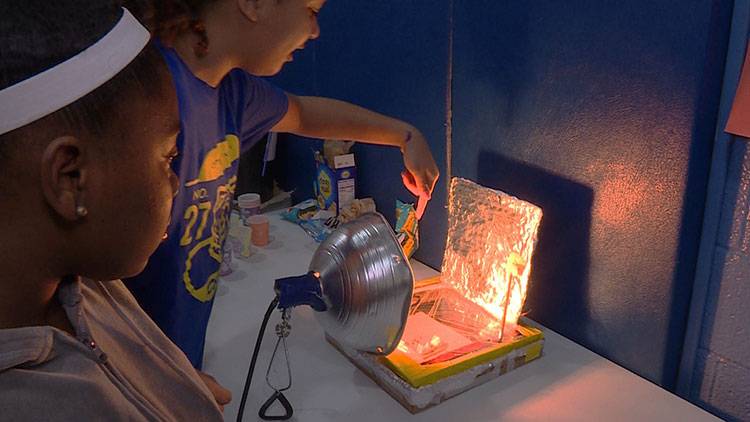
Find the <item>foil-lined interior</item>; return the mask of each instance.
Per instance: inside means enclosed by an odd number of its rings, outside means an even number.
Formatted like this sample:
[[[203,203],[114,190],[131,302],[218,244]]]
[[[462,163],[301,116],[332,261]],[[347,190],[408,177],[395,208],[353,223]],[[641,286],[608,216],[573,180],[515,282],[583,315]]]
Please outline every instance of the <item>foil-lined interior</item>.
[[[483,308],[461,296],[454,288],[441,285],[434,288],[419,289],[414,293],[405,330],[398,348],[402,352],[421,365],[429,365],[446,362],[496,345],[496,342],[486,340],[494,333],[498,332],[501,322]],[[514,332],[512,336],[506,336],[505,341],[511,341],[521,335]]]
[[[445,362],[505,342],[513,342],[517,336],[516,325],[521,314],[526,296],[531,267],[531,260],[543,211],[537,206],[502,192],[484,187],[465,179],[455,178],[451,182],[449,201],[448,234],[442,268],[440,287],[416,291],[413,297],[409,317],[398,350],[422,365]]]
[[[531,259],[537,240],[537,234],[542,215],[541,208],[503,192],[487,188],[462,178],[454,178],[451,183],[449,202],[448,234],[441,273],[442,280],[453,287],[463,296],[485,309],[500,322],[500,326],[489,326],[480,333],[487,340],[499,341],[504,333],[512,333],[521,314],[526,295],[531,267]]]

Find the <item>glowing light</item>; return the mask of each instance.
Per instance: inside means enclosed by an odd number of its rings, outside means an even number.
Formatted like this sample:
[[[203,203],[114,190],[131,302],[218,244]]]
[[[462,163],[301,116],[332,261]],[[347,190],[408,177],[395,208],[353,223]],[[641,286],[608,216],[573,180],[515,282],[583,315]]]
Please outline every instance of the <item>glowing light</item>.
[[[543,211],[539,207],[504,193],[484,187],[465,179],[453,178],[449,198],[448,235],[441,273],[442,284],[416,292],[412,300],[412,308],[398,350],[420,363],[429,364],[433,359],[442,360],[479,350],[485,342],[512,341],[525,301],[531,269],[531,260]]]
[[[468,299],[484,308],[502,323],[498,326],[487,325],[484,335],[487,340],[497,341],[505,333],[512,333],[521,314],[526,295],[531,268],[530,264],[543,211],[539,207],[499,191],[493,190],[464,179],[454,178],[451,184],[449,203],[449,222],[448,235],[442,269],[442,278]]]
[[[471,343],[471,340],[444,325],[422,312],[418,312],[410,316],[407,322],[407,326],[397,349],[406,354],[416,361],[422,363],[451,350],[459,349]]]

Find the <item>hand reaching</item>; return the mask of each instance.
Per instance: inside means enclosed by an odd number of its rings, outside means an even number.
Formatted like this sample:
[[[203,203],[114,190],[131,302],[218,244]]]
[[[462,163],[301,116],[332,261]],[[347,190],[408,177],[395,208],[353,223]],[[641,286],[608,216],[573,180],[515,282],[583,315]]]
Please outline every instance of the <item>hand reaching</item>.
[[[431,199],[431,195],[439,176],[439,171],[424,137],[419,131],[413,130],[409,135],[402,151],[406,171],[402,172],[402,179],[405,186],[411,193],[418,197],[417,207],[416,212],[419,220],[424,213],[427,203]]]

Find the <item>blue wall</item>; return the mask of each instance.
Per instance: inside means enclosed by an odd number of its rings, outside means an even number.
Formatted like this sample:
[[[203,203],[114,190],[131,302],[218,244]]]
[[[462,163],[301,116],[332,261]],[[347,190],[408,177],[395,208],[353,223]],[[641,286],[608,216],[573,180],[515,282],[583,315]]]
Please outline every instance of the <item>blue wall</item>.
[[[454,21],[453,173],[538,203],[545,211],[527,307],[532,318],[657,383],[672,388],[676,378],[693,279],[720,88],[730,6],[706,0],[640,1],[555,1],[509,2],[467,0],[456,2]]]
[[[416,1],[418,0],[329,2],[322,13],[322,38],[279,77],[280,83],[292,92],[330,96],[347,100],[411,121],[427,134],[443,172],[469,178],[539,204],[545,211],[527,308],[534,319],[666,388],[674,388],[683,342],[700,236],[732,3],[718,0],[546,1],[508,2],[490,0]],[[390,218],[394,199],[409,197],[397,178],[401,168],[399,152],[359,146],[360,193],[373,195]],[[423,245],[418,257],[439,268],[445,233],[445,177],[422,227]],[[308,144],[290,139],[283,153],[289,158],[290,184],[309,190],[312,168]]]
[[[695,358],[694,374],[689,392],[691,398],[698,401],[701,405],[728,420],[750,420],[750,319],[750,290],[747,285],[750,272],[750,226],[747,221],[750,216],[750,150],[746,139],[733,139],[729,141],[727,174],[722,207],[723,213],[717,239],[713,249],[713,260],[710,285],[706,296],[703,314],[698,316],[701,334]]]
[[[736,138],[723,132],[737,88],[750,30],[750,0],[736,0],[733,13],[729,49],[726,63],[719,124],[717,129],[699,259],[677,391],[726,420],[750,420],[750,338],[747,334],[747,328],[750,324],[750,292],[747,288],[750,269],[748,218],[750,214],[750,153],[746,139]]]

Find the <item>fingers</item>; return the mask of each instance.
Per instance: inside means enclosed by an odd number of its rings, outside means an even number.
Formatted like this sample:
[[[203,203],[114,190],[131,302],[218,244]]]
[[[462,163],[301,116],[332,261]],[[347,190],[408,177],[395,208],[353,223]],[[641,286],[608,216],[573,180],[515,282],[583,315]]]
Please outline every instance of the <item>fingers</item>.
[[[419,196],[417,203],[416,214],[417,220],[421,220],[422,216],[423,216],[426,209],[426,206],[429,200],[430,199],[423,196]]]
[[[416,211],[417,219],[421,219],[426,209],[427,204],[431,198],[431,193],[437,179],[433,180],[432,183],[422,184],[418,184],[413,175],[407,171],[403,171],[402,174],[402,180],[405,186],[412,194],[418,198],[417,202]]]
[[[424,193],[424,194],[422,195],[427,197],[427,199],[431,199],[432,190],[434,190],[431,188],[433,187],[428,184],[425,184],[422,189]]]
[[[408,171],[404,171],[401,175],[404,184],[411,193],[416,196],[424,196],[430,199],[434,187],[437,180],[436,178],[431,181],[426,181],[422,178],[418,178]]]
[[[430,199],[431,197],[432,192],[433,192],[438,180],[439,180],[440,174],[438,170],[436,169],[434,174],[430,183],[427,184],[428,188],[428,191],[430,195]]]
[[[232,399],[232,392],[227,389],[223,387],[217,383],[218,388],[215,394],[215,398],[217,402],[220,406],[223,406],[230,403]]]
[[[439,171],[426,140],[418,130],[414,129],[409,133],[413,134],[412,140],[407,145],[403,152],[404,162],[409,179],[408,183],[405,178],[404,183],[414,196],[424,196],[429,200],[439,176]]]
[[[422,180],[423,184],[423,189],[426,194],[430,199],[436,185],[440,175],[438,170],[434,168],[434,171],[430,171],[426,173]]]
[[[407,171],[401,173],[403,183],[406,188],[415,196],[420,196],[421,193],[418,187],[413,175]]]
[[[232,398],[232,392],[222,386],[210,375],[200,371],[197,371],[204,383],[212,394],[219,407],[223,409],[223,406],[231,402]]]

